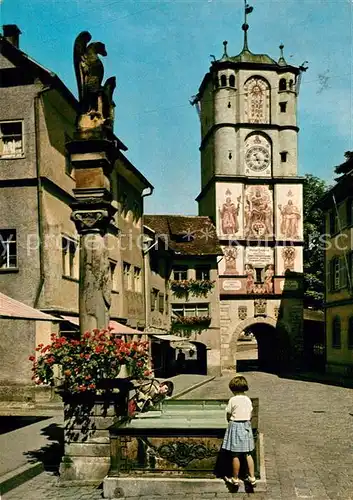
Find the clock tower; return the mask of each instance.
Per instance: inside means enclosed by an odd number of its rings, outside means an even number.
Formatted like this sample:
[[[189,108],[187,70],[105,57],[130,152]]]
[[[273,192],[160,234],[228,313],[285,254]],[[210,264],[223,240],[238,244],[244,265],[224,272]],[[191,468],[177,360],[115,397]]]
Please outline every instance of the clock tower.
[[[199,215],[210,215],[216,223],[217,233],[224,255],[219,261],[221,336],[223,369],[233,368],[236,363],[237,340],[242,333],[252,332],[258,341],[259,364],[279,370],[282,365],[297,365],[302,357],[303,307],[302,302],[303,242],[303,216],[302,179],[297,174],[297,101],[302,71],[307,69],[303,66],[297,67],[287,63],[283,53],[284,45],[280,46],[279,60],[275,60],[264,54],[254,54],[249,50],[247,36],[248,29],[247,16],[253,9],[245,4],[244,43],[242,51],[236,56],[228,55],[227,42],[223,42],[224,48],[222,58],[213,61],[193,101],[198,107],[201,125],[201,192],[198,197]]]

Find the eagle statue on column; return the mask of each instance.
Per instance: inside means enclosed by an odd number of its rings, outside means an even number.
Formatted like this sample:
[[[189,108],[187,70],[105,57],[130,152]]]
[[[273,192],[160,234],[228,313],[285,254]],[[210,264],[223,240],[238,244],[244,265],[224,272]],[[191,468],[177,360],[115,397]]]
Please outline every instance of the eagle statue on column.
[[[95,42],[89,43],[92,38],[91,34],[87,31],[82,31],[75,39],[73,52],[74,66],[77,83],[81,115],[90,115],[91,119],[94,118],[102,122],[99,124],[113,128],[114,112],[113,92],[116,86],[116,77],[110,77],[102,87],[104,72],[104,66],[99,56],[106,56],[107,54],[104,43],[100,42]]]

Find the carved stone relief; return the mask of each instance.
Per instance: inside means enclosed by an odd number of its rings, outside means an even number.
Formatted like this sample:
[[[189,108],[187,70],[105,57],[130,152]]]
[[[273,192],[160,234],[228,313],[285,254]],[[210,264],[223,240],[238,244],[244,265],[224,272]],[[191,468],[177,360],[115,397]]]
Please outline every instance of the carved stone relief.
[[[254,302],[254,316],[266,316],[267,302],[267,300],[265,299],[255,299]]]
[[[97,232],[104,233],[107,227],[112,218],[112,214],[110,210],[100,209],[98,210],[76,210],[72,212],[71,217],[75,224],[78,232],[80,234],[88,232]]]
[[[247,317],[247,306],[239,306],[238,309],[238,316],[240,320],[245,320]]]

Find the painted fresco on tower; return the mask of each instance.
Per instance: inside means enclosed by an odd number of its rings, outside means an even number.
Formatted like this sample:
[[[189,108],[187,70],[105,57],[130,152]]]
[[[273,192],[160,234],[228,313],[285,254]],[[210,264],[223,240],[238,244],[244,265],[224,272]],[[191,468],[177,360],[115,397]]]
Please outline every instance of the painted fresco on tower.
[[[230,246],[222,246],[223,256],[218,265],[219,275],[243,275],[243,254],[244,248],[240,246],[228,245]]]
[[[239,184],[219,183],[216,188],[217,209],[217,232],[220,237],[230,238],[228,239],[239,237],[242,231],[241,223],[242,217],[242,186]]]
[[[273,236],[273,207],[272,192],[269,186],[261,185],[247,185],[245,189],[244,220],[244,237],[250,239],[261,239]]]
[[[276,247],[276,274],[280,276],[284,276],[286,271],[303,272],[303,251],[302,247],[289,245],[287,246]]]
[[[274,290],[274,276],[275,272],[274,263],[274,254],[272,248],[264,247],[247,247],[245,253],[245,258],[244,273],[246,276],[246,289],[247,293],[264,294],[271,294]]]
[[[246,176],[263,177],[271,177],[271,144],[268,138],[259,133],[249,135],[245,141],[244,156],[244,166]]]
[[[244,88],[245,121],[251,123],[269,123],[270,111],[270,88],[268,82],[263,78],[256,76],[257,77],[252,77],[247,80],[244,86]]]
[[[276,222],[277,220],[276,229],[276,235],[278,239],[287,240],[303,240],[302,199],[302,185],[276,185]]]

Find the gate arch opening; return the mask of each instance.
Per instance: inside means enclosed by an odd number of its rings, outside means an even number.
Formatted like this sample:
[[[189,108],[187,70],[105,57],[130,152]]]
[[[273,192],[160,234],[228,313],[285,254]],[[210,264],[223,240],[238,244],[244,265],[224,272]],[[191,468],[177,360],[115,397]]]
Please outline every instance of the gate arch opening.
[[[287,331],[272,318],[249,318],[238,325],[234,333],[234,339],[237,345],[234,347],[237,349],[236,360],[236,367],[237,371],[245,371],[256,370],[277,373],[281,371],[286,367],[290,357],[290,346]],[[239,339],[246,339],[242,341]]]

